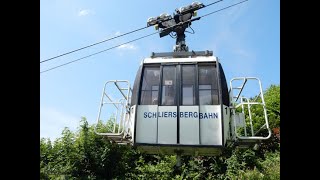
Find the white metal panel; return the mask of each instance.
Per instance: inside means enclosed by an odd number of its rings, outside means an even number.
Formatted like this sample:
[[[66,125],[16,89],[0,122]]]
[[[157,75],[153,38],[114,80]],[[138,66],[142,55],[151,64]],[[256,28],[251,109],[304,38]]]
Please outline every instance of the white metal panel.
[[[179,129],[180,133],[179,134],[179,138],[180,144],[188,144],[199,145],[199,106],[180,106],[180,110],[179,115],[180,119],[179,124]]]
[[[230,120],[231,122],[231,132],[232,136],[231,139],[234,140],[236,139],[235,130],[236,132],[235,127],[235,122],[238,115],[236,114],[238,113],[235,113],[231,114]],[[236,110],[232,110],[233,112]]]
[[[203,145],[222,145],[222,134],[221,113],[221,106],[219,105],[201,105],[200,108],[199,118],[200,120],[200,144]]]
[[[177,106],[159,106],[158,109],[158,143],[161,144],[177,144]]]
[[[244,128],[245,126],[245,117],[244,113],[239,113],[239,115],[240,123],[241,123]]]
[[[130,117],[129,124],[128,124],[130,129],[129,129],[128,133],[132,136],[132,140],[134,140],[135,136],[134,135],[135,130],[134,132],[135,119],[135,115],[136,105],[133,105],[130,109]]]
[[[136,130],[136,142],[139,143],[153,143],[153,144],[157,143],[157,112],[158,106],[156,105],[139,105],[137,111]]]
[[[244,114],[242,113],[236,113],[235,119],[236,123],[236,126],[239,127],[245,127],[245,123]]]
[[[145,58],[143,61],[143,63],[147,64],[150,63],[161,63],[178,62],[214,62],[216,61],[216,57],[212,56],[207,56],[209,57],[202,56],[204,57],[185,58]]]
[[[224,146],[225,144],[227,139],[230,140],[230,123],[229,125],[230,121],[230,110],[228,106],[223,105],[222,113],[223,115],[224,131]]]

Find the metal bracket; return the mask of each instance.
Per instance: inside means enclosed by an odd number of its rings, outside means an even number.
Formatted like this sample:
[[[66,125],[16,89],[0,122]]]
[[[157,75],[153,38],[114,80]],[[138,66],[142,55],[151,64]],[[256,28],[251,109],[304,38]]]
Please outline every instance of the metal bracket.
[[[173,58],[180,57],[188,57],[205,56],[213,56],[213,51],[209,51],[207,50],[205,51],[198,51],[182,52],[164,52],[158,53],[152,52],[150,57],[152,58],[165,57],[169,57]]]

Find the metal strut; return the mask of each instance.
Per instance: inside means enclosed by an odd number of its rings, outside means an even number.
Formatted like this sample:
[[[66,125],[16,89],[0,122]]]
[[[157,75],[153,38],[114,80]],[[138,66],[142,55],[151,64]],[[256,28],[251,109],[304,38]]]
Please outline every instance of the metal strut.
[[[188,25],[186,24],[181,25],[183,26],[179,26],[174,29],[175,32],[177,33],[176,44],[174,48],[174,52],[180,52],[185,51],[183,52],[188,52],[188,47],[185,42],[185,37],[186,37],[184,32]]]
[[[185,35],[184,33],[180,34],[177,33],[176,46],[175,44],[174,52],[181,52],[185,51],[183,52],[188,52],[188,47],[185,43]]]
[[[177,167],[181,167],[181,154],[177,154],[176,157],[176,165]]]
[[[175,150],[176,156],[176,168],[179,169],[180,169],[181,165],[181,155],[183,151],[184,150]]]

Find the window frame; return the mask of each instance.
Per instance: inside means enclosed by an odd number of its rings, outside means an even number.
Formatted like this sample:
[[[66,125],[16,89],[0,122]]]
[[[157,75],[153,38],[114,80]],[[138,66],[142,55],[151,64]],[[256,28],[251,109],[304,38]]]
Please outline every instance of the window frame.
[[[213,63],[198,63],[198,69],[197,67],[198,75],[197,73],[198,83],[198,94],[199,92],[197,99],[198,97],[198,105],[206,105],[208,104],[200,104],[200,91],[206,91],[210,90],[211,103],[209,105],[219,105],[221,100],[220,101],[219,88],[219,77],[217,66],[217,62]],[[216,86],[217,87],[213,88],[213,82],[212,82],[209,84],[202,84],[200,85],[200,77],[199,72],[200,74],[200,68],[203,67],[208,67],[210,66],[214,67],[213,69],[213,73],[216,74],[215,79],[212,80],[215,81],[216,81]],[[204,88],[201,89],[200,86],[202,85],[209,85],[210,87],[210,89]],[[217,97],[217,102],[214,102],[214,95],[218,96]],[[215,92],[217,93],[214,93]]]
[[[221,104],[221,99],[219,89],[220,84],[219,80],[219,76],[217,62],[212,63],[204,62],[196,62],[194,63],[170,63],[152,64],[144,65],[142,71],[140,87],[139,98],[138,105],[147,105],[170,106],[200,106],[200,91],[210,90],[211,101],[211,105],[217,105]],[[175,96],[173,105],[162,105],[162,98],[163,100],[162,94],[163,88],[162,90],[163,82],[163,68],[167,66],[171,66],[175,67]],[[193,65],[194,67],[195,74],[194,93],[195,98],[193,99],[194,103],[191,105],[183,105],[183,71],[182,69],[184,65]],[[144,79],[145,68],[149,68],[158,67],[160,72],[159,83],[159,90],[153,90],[153,87],[151,87],[151,90],[142,90],[142,87]],[[200,89],[200,77],[199,75],[201,67],[206,67],[211,66],[215,67],[213,72],[216,74],[214,81],[216,81],[216,87],[212,88],[213,81],[211,84],[202,84],[205,85],[210,85],[212,89]],[[141,104],[142,100],[142,92],[150,91],[152,99],[152,93],[158,91],[158,104]],[[217,102],[214,102],[213,95],[217,95]],[[187,85],[193,85],[191,84],[184,84]]]
[[[158,91],[157,96],[158,96],[157,99],[159,103],[159,89],[157,90],[153,90],[153,85],[151,86],[151,90],[143,90],[143,83],[145,79],[144,80],[145,76],[144,78],[146,68],[159,68],[160,77],[159,78],[159,85],[160,87],[161,75],[161,64],[153,64],[151,65],[144,65],[143,70],[142,68],[142,73],[141,77],[142,77],[141,79],[140,88],[138,105],[158,105],[158,103],[154,104],[142,104],[143,100],[142,102],[142,97],[145,97],[141,95],[144,93],[142,92],[146,92],[150,93],[150,98],[152,98],[153,92]],[[152,103],[152,100],[151,101]]]
[[[180,96],[181,102],[180,100],[179,106],[198,106],[198,97],[197,99],[198,93],[198,76],[197,63],[180,63],[181,68],[180,75],[181,80],[180,87],[180,91],[181,91]],[[194,79],[194,84],[184,84],[183,81],[183,66],[193,66],[194,74],[195,74]],[[183,92],[184,85],[194,86],[193,91],[194,89],[193,96],[193,103],[191,104],[183,104],[184,97]]]
[[[178,102],[179,102],[178,96],[180,89],[179,90],[180,82],[178,76],[179,73],[180,75],[179,66],[177,63],[171,63],[169,64],[161,64],[160,73],[160,81],[159,98],[160,96],[158,103],[159,106],[179,106]],[[163,105],[162,101],[163,99],[162,92],[163,94],[163,86],[166,86],[164,85],[163,84],[163,71],[164,67],[170,67],[170,66],[174,67],[175,71],[175,89],[174,94],[175,92],[174,99],[174,103],[171,105]]]

